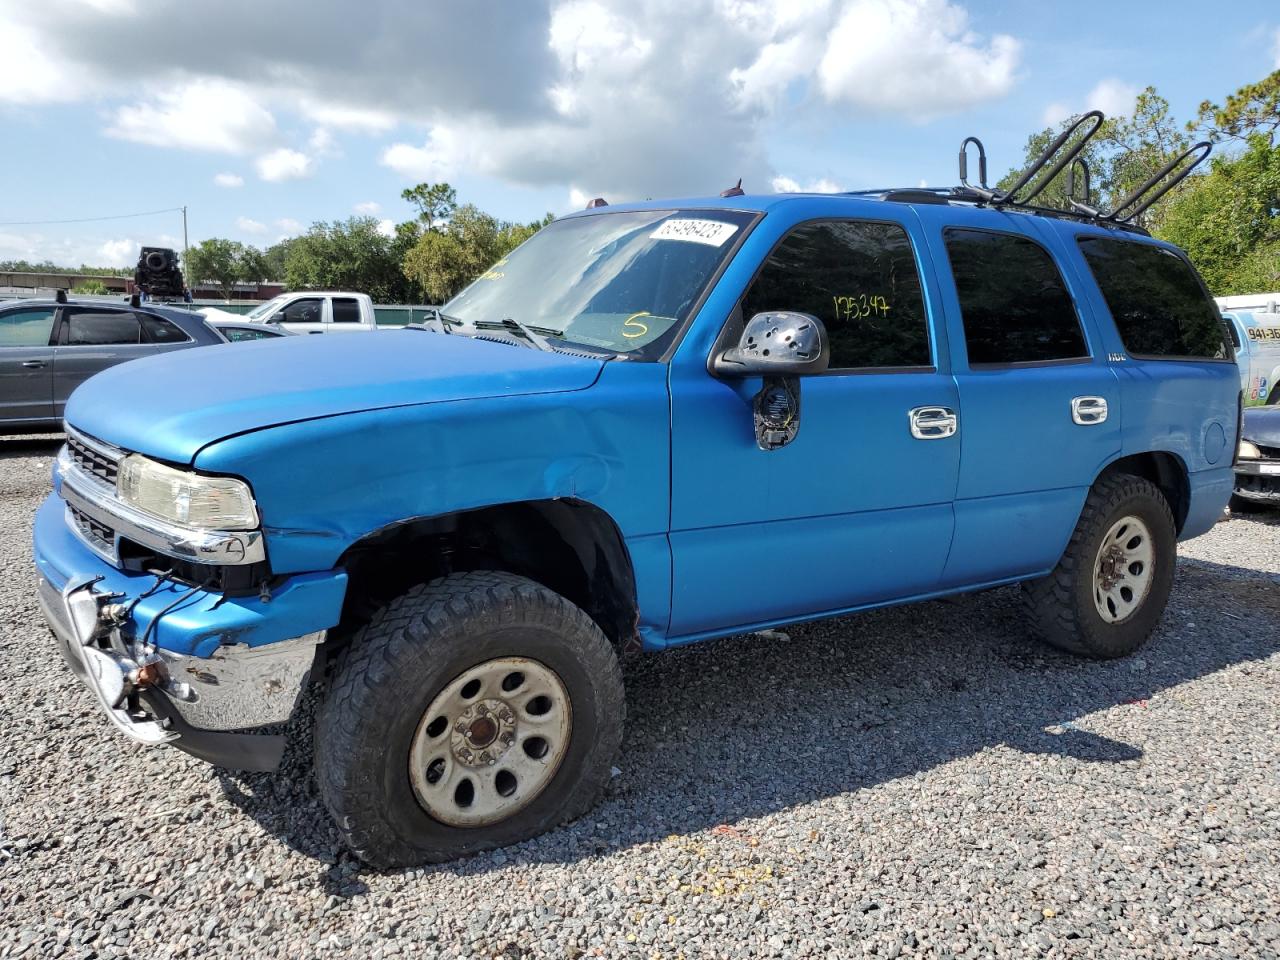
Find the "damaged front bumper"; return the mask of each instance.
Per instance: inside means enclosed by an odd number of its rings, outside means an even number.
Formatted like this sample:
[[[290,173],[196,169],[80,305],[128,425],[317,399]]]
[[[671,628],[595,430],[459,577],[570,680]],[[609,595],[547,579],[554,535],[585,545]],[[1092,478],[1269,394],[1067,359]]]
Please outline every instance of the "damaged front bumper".
[[[118,569],[87,548],[66,524],[64,502],[54,493],[37,514],[34,541],[40,606],[66,660],[77,677],[91,690],[111,723],[130,738],[145,744],[170,744],[218,765],[246,770],[271,770],[277,766],[284,747],[283,736],[249,731],[286,722],[294,711],[327,630],[339,619],[347,577],[340,570],[285,579],[266,596],[233,597]]]

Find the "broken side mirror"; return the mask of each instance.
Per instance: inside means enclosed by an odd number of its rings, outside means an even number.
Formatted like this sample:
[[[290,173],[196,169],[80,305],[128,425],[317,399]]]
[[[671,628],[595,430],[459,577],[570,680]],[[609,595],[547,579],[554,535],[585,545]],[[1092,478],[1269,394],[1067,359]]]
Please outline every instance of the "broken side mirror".
[[[763,376],[794,376],[826,372],[829,364],[830,350],[825,326],[815,317],[799,312],[772,311],[756,314],[747,322],[737,346],[726,349],[714,360],[713,367],[716,374],[728,377]]]
[[[803,313],[778,311],[755,314],[746,325],[737,346],[728,349],[714,359],[713,370],[720,375],[730,377],[763,376],[763,385],[752,401],[755,436],[758,448],[766,451],[775,450],[792,442],[799,435],[801,402],[800,375],[824,373],[829,367],[830,349],[825,326],[815,317]]]

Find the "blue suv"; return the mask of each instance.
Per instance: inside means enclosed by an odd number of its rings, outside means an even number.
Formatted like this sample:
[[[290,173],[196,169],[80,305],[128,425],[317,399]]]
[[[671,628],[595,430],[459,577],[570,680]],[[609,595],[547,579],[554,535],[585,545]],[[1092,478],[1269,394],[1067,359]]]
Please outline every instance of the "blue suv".
[[[1143,644],[1162,614],[1173,580],[1177,541],[1209,531],[1232,493],[1240,381],[1219,313],[1184,255],[1115,217],[1058,214],[959,190],[730,197],[595,207],[552,223],[443,307],[428,331],[403,330],[366,338],[289,338],[141,360],[97,375],[71,397],[53,490],[34,526],[40,603],[66,657],[117,728],[142,743],[168,743],[223,766],[271,770],[307,678],[325,683],[314,731],[316,777],[325,802],[354,851],[379,866],[437,861],[527,838],[587,811],[601,793],[620,743],[626,706],[618,655],[1005,584],[1021,584],[1031,633],[1084,657],[1121,657]]]

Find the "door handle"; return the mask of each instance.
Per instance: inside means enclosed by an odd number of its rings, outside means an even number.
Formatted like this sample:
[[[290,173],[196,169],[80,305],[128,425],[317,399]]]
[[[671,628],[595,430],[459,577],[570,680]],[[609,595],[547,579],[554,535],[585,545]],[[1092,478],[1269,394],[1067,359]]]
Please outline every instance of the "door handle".
[[[1094,396],[1084,396],[1071,399],[1071,412],[1073,421],[1080,425],[1093,425],[1105,422],[1108,416],[1108,404],[1106,398]]]
[[[30,360],[22,362],[22,366],[25,368],[30,368],[34,369],[38,368],[42,368],[46,366],[46,361],[40,360]]]
[[[938,406],[924,406],[911,409],[909,413],[910,432],[914,438],[924,440],[947,438],[955,434],[958,428],[958,418],[956,413],[949,408]]]

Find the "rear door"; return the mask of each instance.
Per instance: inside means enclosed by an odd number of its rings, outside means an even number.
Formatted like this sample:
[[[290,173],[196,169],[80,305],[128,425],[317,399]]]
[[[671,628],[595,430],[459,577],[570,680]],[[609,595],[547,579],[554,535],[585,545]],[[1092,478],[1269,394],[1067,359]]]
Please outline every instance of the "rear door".
[[[54,417],[52,400],[53,350],[51,340],[56,308],[48,306],[14,308],[0,312],[0,420],[9,421],[48,419]]]
[[[363,332],[367,330],[362,314],[360,301],[352,297],[334,297],[330,299],[331,313],[331,321],[328,328],[328,332]]]
[[[944,575],[944,586],[979,585],[1046,571],[1056,563],[1066,545],[1092,481],[1121,448],[1120,388],[1105,353],[1074,271],[1063,271],[1050,247],[1026,227],[1026,217],[983,210],[959,227],[932,209],[921,213],[938,224],[931,236],[945,303],[963,426],[960,473],[955,506],[956,532]]]
[[[128,309],[77,306],[61,307],[58,320],[53,365],[53,396],[54,416],[62,417],[67,399],[74,389],[94,374],[110,366],[156,353],[157,347],[146,340],[138,314]]]

